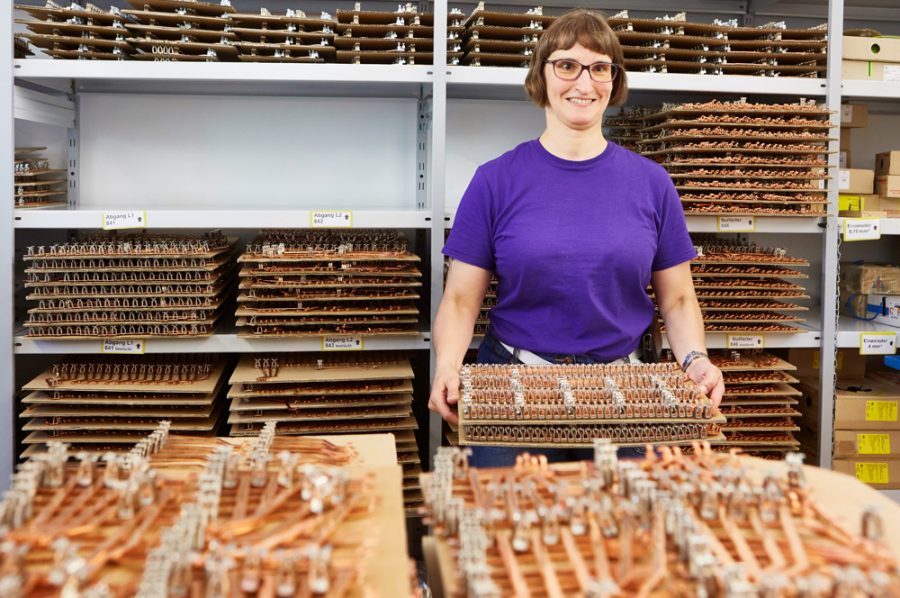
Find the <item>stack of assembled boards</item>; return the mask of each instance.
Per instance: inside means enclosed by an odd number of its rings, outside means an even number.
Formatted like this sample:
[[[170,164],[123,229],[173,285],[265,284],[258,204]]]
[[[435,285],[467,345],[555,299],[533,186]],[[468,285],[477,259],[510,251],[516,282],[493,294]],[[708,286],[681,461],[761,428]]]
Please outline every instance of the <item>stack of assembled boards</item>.
[[[827,201],[827,160],[830,122],[828,110],[811,100],[784,104],[750,103],[742,100],[727,102],[713,101],[637,108],[613,118],[612,123],[641,154],[658,162],[668,170],[680,195],[686,214],[815,217],[825,216]],[[641,139],[633,140],[636,128]]]
[[[55,339],[189,337],[211,335],[233,284],[235,239],[226,238],[219,230],[199,235],[183,235],[128,233],[88,233],[76,241],[48,246],[28,246],[25,253],[27,300],[32,303],[26,323],[29,337]]]
[[[430,578],[435,580],[436,596],[616,596],[661,598],[675,596],[764,596],[776,585],[779,596],[836,596],[849,585],[857,598],[876,598],[900,595],[900,561],[888,529],[896,528],[896,508],[882,515],[877,508],[861,508],[874,492],[862,493],[857,481],[802,466],[802,454],[788,454],[783,464],[713,453],[708,445],[697,443],[695,454],[685,455],[675,447],[660,447],[642,460],[617,460],[615,445],[599,444],[593,462],[551,463],[521,454],[514,467],[482,469],[469,466],[463,448],[438,448],[432,472],[422,477],[432,535],[423,541]],[[848,483],[846,503],[821,498]]]
[[[73,2],[66,7],[52,0],[47,0],[45,7],[16,4],[15,8],[26,12],[32,19],[16,19],[17,23],[25,25],[31,33],[16,33],[16,38],[40,48],[50,57],[61,59],[121,60],[132,54],[134,49],[127,40],[129,33],[125,26],[130,20],[116,9],[107,11],[89,3],[83,6]]]
[[[338,35],[334,42],[337,48],[337,61],[342,63],[365,64],[431,64],[433,60],[433,41],[434,35],[433,14],[419,14],[416,5],[410,2],[400,5],[396,11],[362,11],[360,2],[356,2],[353,10],[337,9],[336,14]]]
[[[248,62],[301,62],[312,63],[331,62],[335,61],[334,34],[335,20],[327,13],[323,13],[318,17],[308,17],[303,11],[288,9],[285,15],[272,15],[266,8],[261,8],[259,14],[243,13],[235,13],[228,15],[229,29],[238,39],[234,44],[240,52],[238,60]]]
[[[473,333],[473,337],[483,337],[486,333],[490,322],[489,318],[491,309],[497,304],[497,288],[499,282],[496,275],[492,275],[476,320]],[[449,272],[450,264],[450,258],[445,256],[444,263],[444,278],[445,284]],[[449,229],[445,235],[445,241],[449,233]]]
[[[628,364],[552,365],[545,366],[476,364],[463,366],[460,376],[459,423],[459,445],[592,447],[595,438],[605,438],[620,446],[642,446],[647,443],[688,444],[697,440],[722,440],[718,427],[725,421],[708,397],[701,393],[675,363]]]
[[[725,393],[719,408],[728,421],[721,427],[726,440],[721,449],[740,448],[743,453],[761,456],[779,455],[797,449],[801,445],[793,433],[801,430],[794,420],[802,415],[795,408],[802,391],[792,387],[800,381],[787,372],[797,370],[795,366],[762,350],[740,351],[719,350],[710,352],[710,359],[724,373]]]
[[[758,27],[738,27],[735,21],[706,24],[688,22],[685,13],[655,18],[631,18],[626,9],[608,19],[623,48],[626,70],[633,71],[707,74],[733,74],[767,76],[820,76],[826,69],[827,32],[823,26],[806,29],[788,29],[784,23],[771,23]],[[523,13],[512,13],[485,9],[484,1],[480,3],[464,22],[463,46],[465,53],[461,61],[454,56],[448,56],[449,65],[459,63],[476,66],[528,66],[538,39],[556,17],[545,15],[539,6]]]
[[[67,206],[66,169],[51,169],[49,160],[40,154],[48,148],[44,147],[17,147],[15,151],[14,174],[14,204],[16,208],[38,208]]]
[[[122,11],[130,20],[125,24],[130,34],[128,41],[135,49],[134,59],[156,61],[165,60],[213,62],[236,59],[239,52],[235,44],[238,38],[230,29],[231,22],[229,16],[237,11],[228,2],[217,4],[192,0],[128,0],[136,9]]]
[[[413,372],[408,357],[399,353],[363,351],[337,354],[333,353],[272,354],[243,357],[229,380],[230,413],[228,419],[232,436],[256,435],[267,422],[278,422],[278,434],[307,435],[390,432],[395,435],[398,458],[404,469],[404,499],[407,509],[413,510],[422,503],[418,477],[422,470],[414,432],[418,427],[412,412]]]
[[[0,556],[0,566],[15,580],[16,594],[33,598],[67,595],[100,598],[147,596],[301,596],[326,598],[399,597],[412,595],[406,553],[405,524],[400,491],[401,476],[385,436],[348,437],[342,459],[322,464],[275,441],[274,424],[241,446],[222,441],[193,449],[201,467],[187,475],[180,467],[156,458],[170,448],[169,430],[163,425],[129,446],[126,454],[110,455],[99,463],[93,454],[72,452],[67,444],[55,441],[47,452],[20,464],[0,505],[5,550]],[[300,450],[314,451],[324,443],[309,443]],[[375,457],[359,459],[364,452]]]
[[[706,330],[710,332],[726,332],[796,333],[801,330],[796,326],[805,321],[798,313],[808,311],[808,307],[793,302],[809,298],[804,288],[798,284],[785,279],[806,279],[808,275],[794,268],[810,266],[804,258],[789,256],[784,249],[763,247],[742,240],[717,238],[711,235],[692,235],[698,255],[691,263],[691,271]]]
[[[417,335],[419,289],[421,284],[420,258],[407,250],[407,240],[396,230],[374,229],[333,230],[323,231],[299,230],[267,230],[247,245],[245,253],[237,259],[241,263],[237,318],[238,333],[244,336],[318,336],[332,334]]]
[[[638,146],[642,154],[659,162],[670,172],[688,214],[754,215],[816,217],[825,215],[828,147],[830,122],[828,109],[811,100],[785,104],[748,103],[742,100],[731,102],[711,102],[664,105],[658,110],[645,110],[641,119],[645,124]]]
[[[119,452],[129,450],[134,443],[167,420],[169,430],[194,434],[214,434],[224,408],[221,400],[216,400],[224,383],[225,362],[220,356],[198,354],[168,355],[159,354],[135,356],[116,355],[69,357],[57,362],[22,388],[29,393],[21,400],[25,408],[18,416],[29,419],[23,428],[27,433],[25,456],[45,450],[47,441],[64,441],[91,453]]]

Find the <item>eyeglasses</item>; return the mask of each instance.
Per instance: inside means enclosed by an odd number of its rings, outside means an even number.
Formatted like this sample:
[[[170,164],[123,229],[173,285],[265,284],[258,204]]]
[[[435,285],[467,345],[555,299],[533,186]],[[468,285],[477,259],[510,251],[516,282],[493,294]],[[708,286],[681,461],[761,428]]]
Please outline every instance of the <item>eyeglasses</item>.
[[[614,80],[620,68],[617,64],[605,62],[597,62],[590,64],[583,64],[577,61],[570,59],[545,60],[545,62],[552,65],[554,74],[560,79],[569,81],[578,79],[583,71],[587,69],[591,79],[596,82],[608,82]]]

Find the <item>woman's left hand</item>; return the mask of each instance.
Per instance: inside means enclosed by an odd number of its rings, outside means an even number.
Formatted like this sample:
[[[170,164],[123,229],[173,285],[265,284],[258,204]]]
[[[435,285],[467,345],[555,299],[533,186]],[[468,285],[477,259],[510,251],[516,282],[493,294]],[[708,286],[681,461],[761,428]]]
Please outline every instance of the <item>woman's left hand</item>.
[[[724,392],[724,385],[723,376],[720,370],[707,358],[694,359],[689,365],[685,373],[712,401],[714,406],[718,407],[722,400]]]

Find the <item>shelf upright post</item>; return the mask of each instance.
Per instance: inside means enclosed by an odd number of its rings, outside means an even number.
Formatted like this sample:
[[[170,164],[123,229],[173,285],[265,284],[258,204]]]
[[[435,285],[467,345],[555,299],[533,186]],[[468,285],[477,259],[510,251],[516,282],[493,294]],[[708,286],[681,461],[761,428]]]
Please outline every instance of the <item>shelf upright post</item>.
[[[0,281],[5,280],[7,291],[0,295],[0,338],[4,339],[0,346],[0,401],[4,405],[0,411],[0,490],[8,489],[13,470],[15,437],[14,421],[15,373],[13,348],[14,338],[14,305],[12,289],[14,288],[14,202],[11,192],[14,188],[14,136],[15,122],[13,100],[13,10],[11,2],[6,8],[0,8],[0,39],[7,41],[0,43],[0,80],[6,81],[6,85],[0,84],[0,114],[6,114],[7,127],[0,127],[0,188],[6,189],[5,200],[0,201],[0,223],[5,233],[0,234]]]
[[[836,181],[838,169],[838,140],[829,141],[828,171],[832,176],[828,189],[828,204],[825,233],[823,237],[822,294],[822,312],[820,355],[820,394],[818,466],[831,469],[833,449],[834,400],[837,348],[839,251],[838,188]],[[832,132],[840,126],[842,34],[844,11],[843,0],[829,0],[828,15],[828,34],[826,84],[826,105],[831,114]]]
[[[445,158],[447,103],[447,30],[448,4],[447,0],[435,0],[433,5],[434,17],[434,47],[433,56],[431,122],[431,166],[429,176],[432,218],[430,252],[431,268],[430,317],[429,321],[432,326],[443,294],[443,256],[441,251],[443,247],[445,230],[446,171]],[[429,423],[429,467],[431,458],[441,444],[442,420],[438,414],[430,412]],[[435,370],[435,353],[432,349],[430,353],[430,371],[429,380],[433,381]]]
[[[80,206],[79,181],[80,155],[80,141],[79,132],[80,114],[79,110],[80,104],[77,94],[73,90],[73,103],[75,115],[75,119],[74,126],[67,129],[67,156],[66,161],[67,169],[67,201],[69,209],[76,209]]]

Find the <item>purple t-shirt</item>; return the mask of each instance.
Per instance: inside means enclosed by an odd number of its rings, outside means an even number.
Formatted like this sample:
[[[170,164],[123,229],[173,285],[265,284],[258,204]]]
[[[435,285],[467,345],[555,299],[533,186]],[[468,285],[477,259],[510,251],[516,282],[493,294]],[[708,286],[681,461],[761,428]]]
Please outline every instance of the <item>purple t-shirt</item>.
[[[495,272],[499,280],[497,303],[490,315],[492,333],[501,341],[516,347],[538,352],[587,354],[601,361],[615,360],[632,352],[654,317],[654,305],[646,292],[652,273],[695,258],[679,197],[665,169],[649,160],[610,142],[602,154],[586,161],[569,161],[552,155],[536,140],[531,140],[478,168],[463,197],[443,253],[451,258]]]

